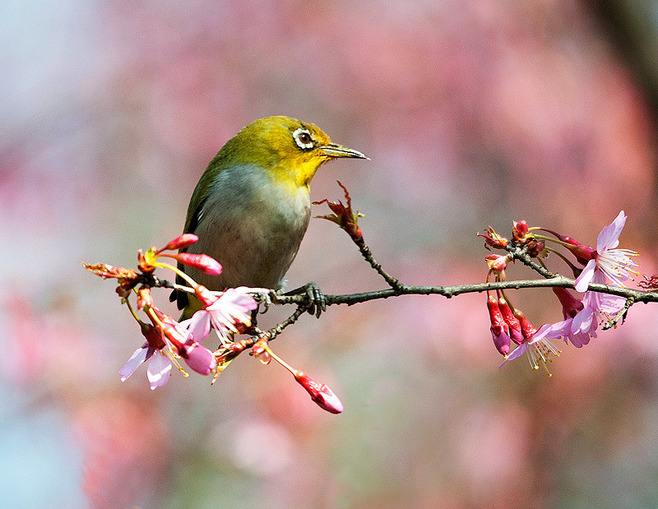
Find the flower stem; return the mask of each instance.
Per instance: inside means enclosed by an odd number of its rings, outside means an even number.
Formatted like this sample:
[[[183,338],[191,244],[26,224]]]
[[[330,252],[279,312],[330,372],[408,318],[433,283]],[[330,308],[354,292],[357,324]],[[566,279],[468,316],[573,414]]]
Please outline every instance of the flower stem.
[[[136,313],[130,302],[128,298],[125,298],[124,301],[133,317],[140,325],[143,323],[142,321]]]
[[[281,365],[290,372],[290,373],[294,375],[296,374],[297,370],[290,365],[276,354],[268,347],[270,346],[265,346],[264,348],[267,352],[275,361]]]
[[[165,262],[158,261],[153,264],[154,266],[170,270],[175,273],[183,279],[191,286],[194,288],[199,284],[193,279],[175,266]]]

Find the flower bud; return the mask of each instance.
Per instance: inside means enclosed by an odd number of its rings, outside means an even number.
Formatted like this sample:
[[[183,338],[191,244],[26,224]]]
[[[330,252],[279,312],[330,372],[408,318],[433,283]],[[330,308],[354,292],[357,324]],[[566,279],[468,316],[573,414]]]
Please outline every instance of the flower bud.
[[[567,289],[557,287],[552,289],[555,294],[562,305],[564,318],[574,318],[580,311],[584,309],[584,306],[581,300],[573,296]]]
[[[222,271],[222,265],[210,256],[203,254],[183,253],[179,253],[171,256],[173,258],[184,265],[198,269],[207,274],[212,275],[220,275]]]
[[[531,339],[537,331],[537,330],[529,319],[519,310],[515,310],[514,314],[519,321],[521,326],[521,331],[526,342]]]
[[[544,229],[546,231],[552,234],[565,243],[565,247],[570,250],[580,264],[586,265],[588,262],[596,257],[596,251],[591,247],[581,243],[572,237],[560,234],[552,230]]]
[[[178,250],[189,246],[197,242],[199,239],[197,235],[189,233],[185,233],[172,240],[162,248],[157,251],[159,253],[166,250]]]
[[[508,325],[505,321],[500,309],[496,298],[492,296],[489,296],[487,302],[491,325],[490,329],[494,345],[501,355],[505,356],[509,354],[510,350],[510,330]]]
[[[300,371],[295,371],[294,374],[296,380],[309,394],[314,402],[323,409],[331,413],[338,414],[343,412],[343,406],[340,400],[335,394],[327,385],[318,383],[312,379],[307,375]]]
[[[179,351],[180,354],[184,359],[187,365],[193,370],[205,376],[209,374],[216,366],[216,360],[214,354],[208,349],[204,347],[197,342],[192,340],[188,340]]]
[[[508,302],[503,298],[499,298],[498,305],[505,321],[509,327],[509,334],[511,339],[517,344],[521,344],[524,340],[520,322],[519,321],[514,314],[511,309]]]

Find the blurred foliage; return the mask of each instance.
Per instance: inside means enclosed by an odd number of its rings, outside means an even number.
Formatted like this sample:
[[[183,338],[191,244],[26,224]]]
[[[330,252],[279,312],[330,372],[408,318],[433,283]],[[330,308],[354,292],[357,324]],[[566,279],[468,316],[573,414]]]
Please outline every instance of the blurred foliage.
[[[549,381],[521,364],[498,369],[499,358],[491,344],[483,295],[469,295],[454,299],[408,298],[332,310],[320,321],[307,317],[277,340],[277,352],[334,387],[347,407],[340,418],[320,411],[282,370],[240,357],[211,388],[205,379],[174,379],[163,391],[149,392],[143,371],[121,385],[116,371],[140,342],[139,334],[109,288],[83,272],[80,261],[132,264],[135,248],[162,243],[180,232],[191,190],[211,156],[239,127],[260,116],[283,113],[317,122],[334,138],[374,157],[368,164],[333,163],[314,180],[313,198],[335,197],[335,177],[347,183],[357,207],[367,215],[360,223],[372,249],[388,270],[410,283],[479,281],[484,277],[483,250],[474,233],[490,223],[505,229],[513,218],[552,226],[587,242],[623,208],[630,218],[622,242],[641,251],[644,272],[657,272],[655,115],[647,91],[588,6],[574,0],[399,2],[210,1],[104,1],[22,2],[10,0],[2,4],[0,184],[2,295],[3,383],[0,482],[7,507],[256,507],[283,508],[654,507],[658,505],[658,375],[658,314],[653,306],[634,307],[624,328],[606,333],[583,350],[565,349]],[[313,279],[327,292],[371,289],[381,285],[349,240],[327,221],[313,221],[289,276],[291,288]],[[523,309],[536,322],[558,320],[560,311],[549,292],[524,292]],[[274,322],[281,309],[262,318]]]

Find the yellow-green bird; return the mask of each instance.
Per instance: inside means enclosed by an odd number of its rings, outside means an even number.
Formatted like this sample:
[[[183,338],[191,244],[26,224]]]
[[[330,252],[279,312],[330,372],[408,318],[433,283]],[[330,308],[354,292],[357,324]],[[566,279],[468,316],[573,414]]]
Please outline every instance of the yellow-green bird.
[[[211,161],[195,188],[188,209],[184,233],[195,233],[200,240],[188,248],[188,252],[209,254],[224,266],[221,276],[210,276],[189,267],[179,267],[198,282],[213,290],[242,286],[279,289],[286,273],[297,253],[309,223],[311,206],[310,184],[319,167],[326,162],[338,158],[368,159],[363,153],[331,142],[330,137],[315,124],[284,116],[271,116],[256,120],[242,129],[224,145]],[[178,291],[176,295],[179,308],[184,310],[183,318],[190,317],[199,306],[195,298]]]

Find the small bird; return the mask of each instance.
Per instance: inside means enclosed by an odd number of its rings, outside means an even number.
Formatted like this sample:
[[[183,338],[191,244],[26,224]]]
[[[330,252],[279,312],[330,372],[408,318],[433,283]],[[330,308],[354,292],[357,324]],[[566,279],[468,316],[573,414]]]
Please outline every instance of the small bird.
[[[200,238],[197,243],[187,248],[188,252],[209,254],[223,265],[221,276],[210,276],[190,267],[178,266],[198,282],[213,290],[242,286],[280,290],[285,275],[296,255],[309,223],[311,206],[310,184],[319,167],[328,161],[338,158],[369,159],[363,153],[331,142],[330,137],[315,124],[284,116],[271,116],[256,120],[242,129],[224,145],[211,161],[195,188],[188,208],[184,233],[195,233]],[[184,309],[183,318],[188,318],[200,307],[195,297],[174,290],[172,300],[177,299],[179,309]]]

